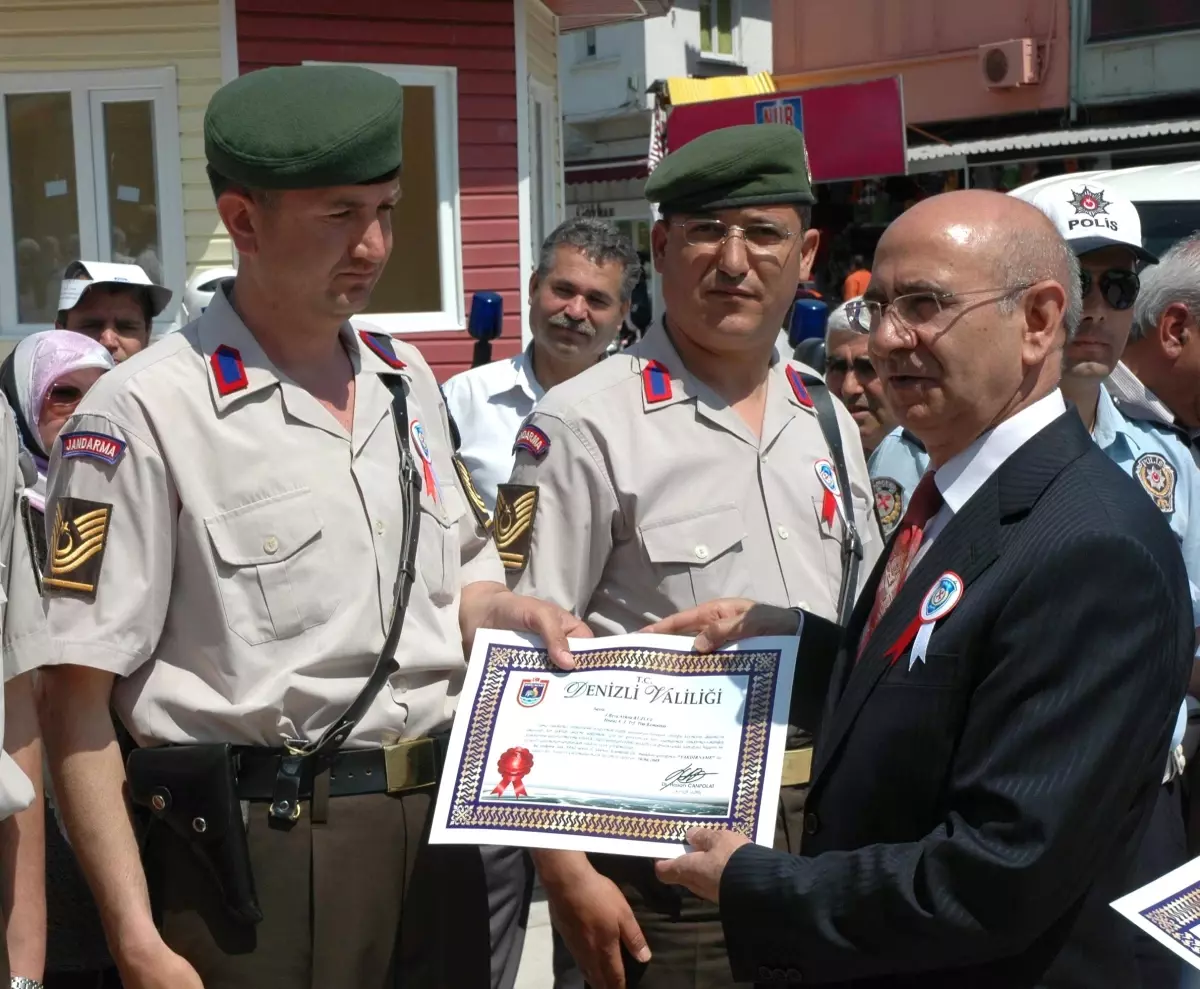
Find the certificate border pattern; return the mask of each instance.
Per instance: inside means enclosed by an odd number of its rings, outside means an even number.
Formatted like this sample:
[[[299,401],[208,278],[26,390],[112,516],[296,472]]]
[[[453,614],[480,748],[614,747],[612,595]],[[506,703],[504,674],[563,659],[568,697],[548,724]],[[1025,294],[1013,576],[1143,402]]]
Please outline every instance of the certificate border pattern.
[[[555,672],[543,648],[492,644],[487,650],[484,669],[468,725],[458,778],[446,822],[446,828],[518,830],[679,844],[691,827],[729,828],[754,840],[764,784],[763,778],[781,653],[777,650],[748,650],[706,654],[647,648],[597,649],[574,654],[577,671],[623,669],[679,675],[731,674],[749,677],[732,812],[728,817],[690,820],[673,815],[535,806],[479,800],[497,710],[510,672]]]
[[[1193,953],[1200,954],[1200,938],[1190,932],[1200,921],[1200,882],[1194,883],[1165,900],[1139,911],[1144,918]]]

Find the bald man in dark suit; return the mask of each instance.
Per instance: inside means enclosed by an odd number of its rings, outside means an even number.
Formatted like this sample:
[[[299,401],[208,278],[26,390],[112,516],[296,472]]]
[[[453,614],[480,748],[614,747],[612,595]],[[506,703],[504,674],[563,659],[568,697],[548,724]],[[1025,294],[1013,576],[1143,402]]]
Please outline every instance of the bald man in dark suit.
[[[1130,926],[1107,905],[1132,887],[1132,859],[1162,778],[1173,721],[1191,670],[1194,634],[1186,574],[1175,540],[1155,504],[1097,448],[1058,390],[1063,345],[1080,318],[1079,275],[1074,258],[1045,218],[1023,202],[976,190],[933,197],[903,214],[882,237],[864,304],[858,311],[891,409],[928,448],[932,461],[857,605],[834,666],[817,744],[801,856],[775,852],[728,832],[693,831],[695,852],[658,866],[660,877],[718,902],[734,975],[747,981],[865,987],[1127,989],[1138,986]],[[794,612],[724,600],[658,624],[654,631],[703,630],[697,642],[707,648],[744,635],[796,630]]]

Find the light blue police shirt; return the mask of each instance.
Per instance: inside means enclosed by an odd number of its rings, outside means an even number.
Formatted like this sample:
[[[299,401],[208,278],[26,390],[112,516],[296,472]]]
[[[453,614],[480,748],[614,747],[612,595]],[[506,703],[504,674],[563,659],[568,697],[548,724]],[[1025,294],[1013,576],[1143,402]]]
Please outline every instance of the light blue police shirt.
[[[1134,479],[1162,510],[1180,546],[1189,578],[1195,624],[1200,626],[1200,473],[1186,445],[1173,431],[1149,421],[1129,418],[1119,410],[1106,389],[1101,389],[1092,438],[1108,456]]]
[[[869,459],[868,468],[872,483],[876,511],[885,539],[889,537],[901,519],[916,485],[928,466],[929,457],[923,446],[912,434],[898,427],[886,435]]]

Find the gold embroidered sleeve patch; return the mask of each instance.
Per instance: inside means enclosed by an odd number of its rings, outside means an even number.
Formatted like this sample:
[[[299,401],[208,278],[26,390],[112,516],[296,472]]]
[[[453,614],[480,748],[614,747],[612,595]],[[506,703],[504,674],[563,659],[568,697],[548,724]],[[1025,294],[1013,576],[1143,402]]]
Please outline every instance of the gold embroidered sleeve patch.
[[[508,572],[522,573],[527,566],[538,499],[538,490],[536,486],[513,484],[500,484],[498,488],[493,527],[493,534],[502,563]]]
[[[112,505],[64,496],[57,502],[43,581],[44,592],[50,594],[70,593],[94,600],[107,541]]]
[[[480,526],[486,531],[491,527],[492,521],[488,513],[486,504],[475,485],[466,464],[458,454],[453,454],[452,462],[460,483],[464,490],[473,513]]]

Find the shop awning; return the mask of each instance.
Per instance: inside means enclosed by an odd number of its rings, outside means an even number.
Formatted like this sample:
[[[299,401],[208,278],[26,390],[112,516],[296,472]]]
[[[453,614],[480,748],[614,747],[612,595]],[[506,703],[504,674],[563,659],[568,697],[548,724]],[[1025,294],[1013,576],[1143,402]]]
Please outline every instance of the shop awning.
[[[669,103],[674,106],[777,92],[772,75],[765,71],[749,76],[721,76],[709,78],[671,77],[665,81]]]
[[[644,155],[635,157],[619,157],[581,161],[566,164],[564,170],[566,183],[574,185],[582,183],[618,181],[623,180],[645,178],[649,175],[648,158]]]
[[[670,11],[673,0],[546,0],[547,6],[558,16],[560,33],[663,15]]]
[[[1070,129],[942,144],[932,144],[907,148],[907,159],[910,165],[924,165],[918,171],[926,170],[931,166],[949,168],[960,167],[968,159],[1010,152],[1024,152],[1137,141],[1142,139],[1200,132],[1200,118],[1159,122]]]

